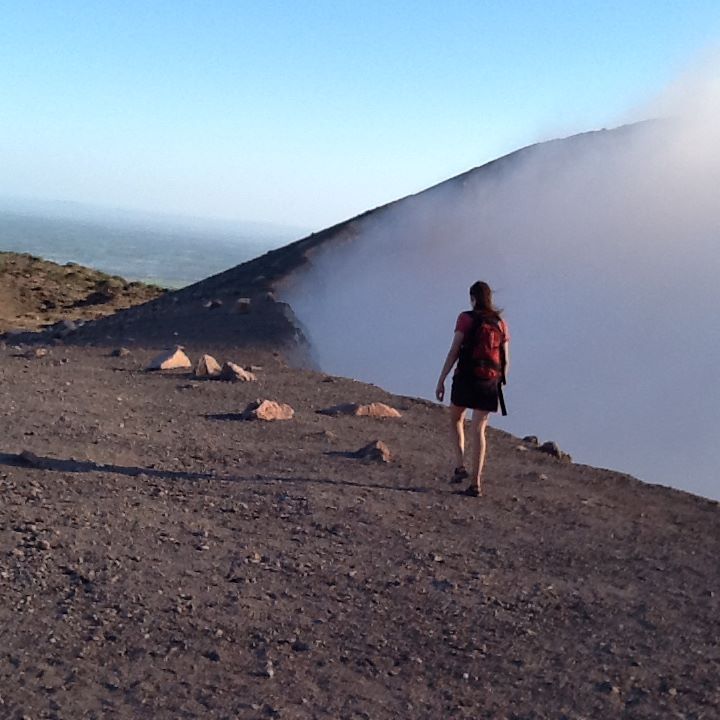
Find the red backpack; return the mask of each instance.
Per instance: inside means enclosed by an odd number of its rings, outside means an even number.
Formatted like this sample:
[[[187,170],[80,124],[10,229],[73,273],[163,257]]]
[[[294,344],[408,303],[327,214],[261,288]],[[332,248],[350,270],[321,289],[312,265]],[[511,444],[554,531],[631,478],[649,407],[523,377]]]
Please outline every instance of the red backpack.
[[[458,365],[458,372],[466,376],[472,376],[482,379],[504,379],[505,360],[504,353],[505,334],[501,327],[499,318],[485,315],[478,315],[471,311],[466,311],[465,314],[471,317],[473,321],[471,328],[466,334],[460,349]]]

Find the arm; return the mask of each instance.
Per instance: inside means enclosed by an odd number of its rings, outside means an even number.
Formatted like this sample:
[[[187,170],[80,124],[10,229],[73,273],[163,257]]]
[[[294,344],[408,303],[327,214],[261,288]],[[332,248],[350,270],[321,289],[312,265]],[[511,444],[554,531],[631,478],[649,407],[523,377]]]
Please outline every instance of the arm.
[[[436,389],[436,397],[441,403],[444,398],[444,383],[447,376],[457,360],[464,336],[463,332],[457,331],[455,333],[438,381]]]

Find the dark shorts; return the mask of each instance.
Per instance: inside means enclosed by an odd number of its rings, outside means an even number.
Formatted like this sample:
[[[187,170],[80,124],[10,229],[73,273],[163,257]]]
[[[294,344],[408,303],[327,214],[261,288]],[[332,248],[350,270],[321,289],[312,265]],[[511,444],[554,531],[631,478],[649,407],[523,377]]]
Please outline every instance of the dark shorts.
[[[451,400],[452,404],[459,407],[475,409],[491,412],[497,412],[499,405],[498,391],[499,385],[499,380],[488,380],[456,375],[452,379]]]

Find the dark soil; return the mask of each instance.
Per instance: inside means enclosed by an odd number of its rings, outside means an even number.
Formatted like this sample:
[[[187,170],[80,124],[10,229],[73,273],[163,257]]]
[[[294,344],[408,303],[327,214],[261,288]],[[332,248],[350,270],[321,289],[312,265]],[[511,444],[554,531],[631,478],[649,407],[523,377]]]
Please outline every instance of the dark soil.
[[[717,718],[720,705],[720,529],[718,504],[670,489],[643,484],[627,476],[557,460],[502,432],[491,430],[485,499],[463,497],[447,481],[452,463],[446,447],[444,410],[432,403],[389,395],[376,387],[286,367],[280,358],[263,349],[188,346],[190,357],[211,348],[219,359],[262,366],[256,384],[197,381],[187,374],[142,372],[155,348],[135,348],[127,358],[109,357],[110,347],[50,346],[46,356],[25,358],[25,348],[8,343],[0,352],[0,718],[18,719],[141,718],[508,718]],[[404,413],[398,420],[324,416],[315,411],[340,403],[384,401]],[[258,397],[287,402],[297,410],[292,421],[266,424],[239,420],[243,408]],[[363,462],[348,455],[377,439],[386,442],[395,458],[388,464]]]

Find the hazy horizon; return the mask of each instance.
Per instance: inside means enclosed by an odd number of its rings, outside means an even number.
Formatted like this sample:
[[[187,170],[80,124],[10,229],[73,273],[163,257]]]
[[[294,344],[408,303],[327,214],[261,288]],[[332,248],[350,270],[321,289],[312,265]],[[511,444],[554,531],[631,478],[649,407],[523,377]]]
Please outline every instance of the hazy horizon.
[[[174,228],[190,229],[197,228],[207,231],[224,232],[228,233],[251,230],[259,233],[268,232],[274,235],[301,236],[312,232],[309,227],[261,221],[251,218],[242,219],[226,217],[208,217],[190,214],[173,213],[128,207],[87,203],[78,200],[0,195],[0,212],[12,212],[54,218],[80,221],[85,220],[97,221],[103,223],[117,223],[160,226],[167,229]]]
[[[76,205],[63,212],[53,204],[46,204],[39,210],[35,204],[15,204],[12,209],[0,199],[0,250],[30,253],[58,263],[75,262],[130,280],[149,282],[166,287],[177,288],[200,280],[299,238],[304,232],[270,224],[205,222],[198,218],[181,218],[124,211],[120,212]]]

